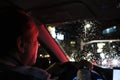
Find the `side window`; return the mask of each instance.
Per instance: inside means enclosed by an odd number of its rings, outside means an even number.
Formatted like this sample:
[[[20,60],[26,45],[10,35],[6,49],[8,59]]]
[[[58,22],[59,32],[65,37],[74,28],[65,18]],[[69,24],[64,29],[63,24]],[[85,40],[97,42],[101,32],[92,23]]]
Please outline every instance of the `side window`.
[[[43,69],[45,69],[49,67],[52,63],[52,59],[50,58],[52,58],[45,48],[41,45],[39,48],[38,53],[36,64],[33,66],[39,67]]]

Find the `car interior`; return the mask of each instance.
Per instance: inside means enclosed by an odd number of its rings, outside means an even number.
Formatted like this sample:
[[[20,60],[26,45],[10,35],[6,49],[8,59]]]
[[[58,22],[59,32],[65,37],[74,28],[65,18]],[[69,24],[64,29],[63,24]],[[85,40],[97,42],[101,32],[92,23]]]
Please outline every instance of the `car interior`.
[[[7,7],[14,6],[22,8],[30,15],[31,15],[36,22],[40,31],[39,40],[39,41],[41,45],[38,52],[38,56],[36,64],[32,66],[35,66],[44,69],[50,73],[53,80],[78,80],[79,76],[81,79],[79,80],[120,80],[120,75],[119,77],[120,71],[120,34],[119,36],[120,28],[120,0],[51,0],[1,0],[0,3],[0,7],[2,10]]]

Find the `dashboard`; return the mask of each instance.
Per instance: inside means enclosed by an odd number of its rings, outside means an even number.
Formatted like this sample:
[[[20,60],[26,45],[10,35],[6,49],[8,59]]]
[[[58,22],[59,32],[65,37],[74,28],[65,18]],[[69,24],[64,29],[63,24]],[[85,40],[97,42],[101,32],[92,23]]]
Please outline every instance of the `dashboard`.
[[[112,68],[114,69],[106,68],[102,68],[97,66],[93,66],[95,67],[91,70],[87,67],[86,66],[86,65],[83,67],[80,66],[81,63],[77,62],[65,62],[67,63],[57,64],[56,64],[47,70],[50,74],[51,72],[51,77],[55,80],[79,80],[77,79],[84,80],[120,80],[120,75],[119,77],[120,71],[120,69],[118,68]]]

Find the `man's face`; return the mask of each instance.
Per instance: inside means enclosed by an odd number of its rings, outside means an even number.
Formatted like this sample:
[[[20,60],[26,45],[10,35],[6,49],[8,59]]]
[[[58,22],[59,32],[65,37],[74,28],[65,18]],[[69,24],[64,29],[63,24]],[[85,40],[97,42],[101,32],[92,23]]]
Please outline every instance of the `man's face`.
[[[30,23],[29,21],[27,25],[32,27],[31,30],[30,30],[27,32],[25,33],[30,36],[29,37],[26,41],[24,49],[24,61],[25,63],[23,64],[27,65],[31,65],[35,63],[37,58],[38,47],[40,46],[39,42],[38,41],[38,35],[39,33],[35,23],[32,21],[30,21]]]

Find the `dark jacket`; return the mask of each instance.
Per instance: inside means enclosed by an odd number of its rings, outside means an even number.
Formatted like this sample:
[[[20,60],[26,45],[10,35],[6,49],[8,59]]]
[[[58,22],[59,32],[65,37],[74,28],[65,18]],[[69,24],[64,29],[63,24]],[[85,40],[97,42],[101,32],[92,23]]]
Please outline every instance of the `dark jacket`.
[[[51,80],[50,77],[50,75],[45,71],[39,68],[33,67],[7,67],[3,65],[1,67],[1,63],[0,65],[0,80]]]
[[[22,66],[22,64],[16,57],[10,56],[8,57],[4,57],[0,58],[0,80],[51,80],[50,77],[51,75],[44,70],[36,67],[28,66]]]

